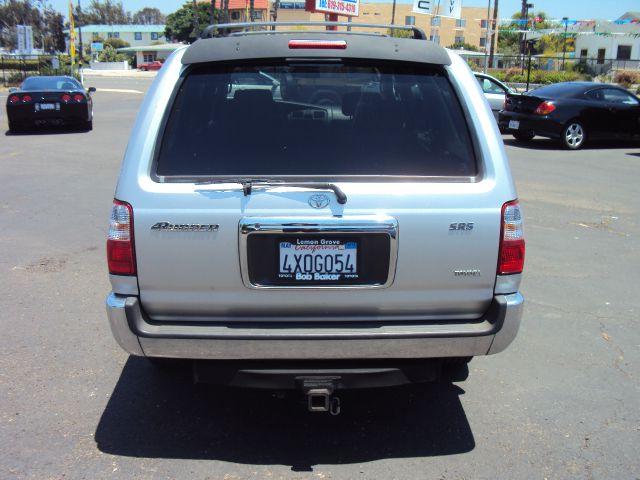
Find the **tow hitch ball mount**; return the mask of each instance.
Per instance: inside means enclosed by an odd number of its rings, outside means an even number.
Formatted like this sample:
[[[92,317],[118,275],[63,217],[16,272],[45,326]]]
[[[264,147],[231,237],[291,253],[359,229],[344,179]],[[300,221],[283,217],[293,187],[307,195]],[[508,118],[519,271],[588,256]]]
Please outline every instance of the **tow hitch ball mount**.
[[[334,386],[334,379],[304,379],[302,382],[302,388],[304,393],[307,397],[308,412],[327,412],[335,416],[340,414],[341,408],[341,403],[339,397],[333,396]]]

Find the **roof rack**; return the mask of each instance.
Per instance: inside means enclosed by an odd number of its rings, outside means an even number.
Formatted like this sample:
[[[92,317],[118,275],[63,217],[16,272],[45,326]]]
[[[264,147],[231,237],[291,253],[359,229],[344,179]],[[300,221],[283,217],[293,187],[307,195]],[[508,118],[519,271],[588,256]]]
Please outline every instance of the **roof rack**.
[[[271,26],[271,30],[261,30],[262,33],[286,33],[284,32],[275,30],[276,27],[338,27],[359,28],[381,28],[393,30],[407,30],[413,32],[413,39],[427,40],[427,36],[423,30],[415,26],[382,24],[346,22],[337,22],[325,21],[321,22],[299,21],[289,21],[287,22],[248,22],[236,23],[214,24],[207,26],[201,34],[201,38],[205,38],[217,36],[229,36],[231,30],[242,30],[238,32],[231,32],[235,35],[240,35],[248,33],[257,33],[252,29],[265,29]],[[349,31],[341,31],[335,33],[346,34],[352,33]],[[299,33],[306,33],[302,29]]]

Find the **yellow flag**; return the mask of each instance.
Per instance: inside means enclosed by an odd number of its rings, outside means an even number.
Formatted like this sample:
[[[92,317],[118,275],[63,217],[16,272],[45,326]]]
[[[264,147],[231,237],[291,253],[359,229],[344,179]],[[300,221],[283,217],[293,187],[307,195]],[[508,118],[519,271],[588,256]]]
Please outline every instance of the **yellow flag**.
[[[70,37],[70,49],[71,65],[73,66],[75,62],[75,33],[73,13],[73,7],[72,2],[73,1],[69,0],[69,15]]]

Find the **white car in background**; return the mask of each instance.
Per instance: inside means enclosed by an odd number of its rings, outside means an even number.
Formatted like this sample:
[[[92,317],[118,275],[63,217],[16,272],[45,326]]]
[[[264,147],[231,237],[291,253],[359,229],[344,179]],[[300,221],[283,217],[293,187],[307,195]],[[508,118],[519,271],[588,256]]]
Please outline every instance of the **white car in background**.
[[[497,79],[487,74],[477,72],[473,72],[482,90],[490,105],[493,114],[497,122],[499,113],[503,109],[506,93],[515,93],[515,91]]]

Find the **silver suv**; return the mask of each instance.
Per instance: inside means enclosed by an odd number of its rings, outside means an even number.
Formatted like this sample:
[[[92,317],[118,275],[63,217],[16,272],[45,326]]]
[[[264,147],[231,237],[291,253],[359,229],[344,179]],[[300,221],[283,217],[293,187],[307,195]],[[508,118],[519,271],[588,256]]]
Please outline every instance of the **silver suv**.
[[[107,249],[112,290],[107,299],[108,320],[116,340],[130,355],[194,360],[198,377],[246,386],[300,388],[310,397],[310,409],[330,409],[328,398],[335,388],[389,385],[434,378],[442,358],[463,364],[473,356],[499,353],[512,342],[519,328],[524,297],[518,292],[525,255],[521,212],[501,138],[478,83],[464,61],[455,54],[425,40],[422,32],[414,28],[414,39],[342,31],[236,32],[223,37],[202,39],[175,52],[162,67],[142,105],[125,154],[113,204]]]

